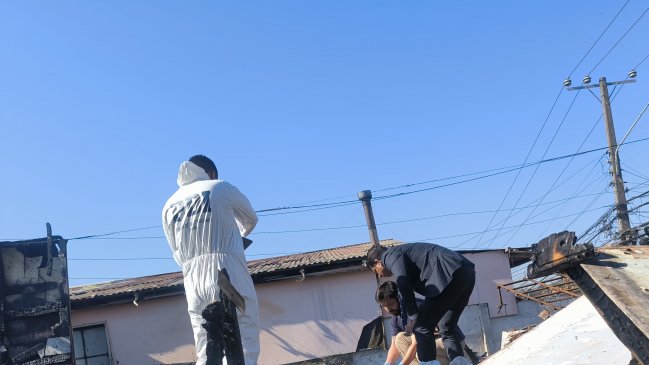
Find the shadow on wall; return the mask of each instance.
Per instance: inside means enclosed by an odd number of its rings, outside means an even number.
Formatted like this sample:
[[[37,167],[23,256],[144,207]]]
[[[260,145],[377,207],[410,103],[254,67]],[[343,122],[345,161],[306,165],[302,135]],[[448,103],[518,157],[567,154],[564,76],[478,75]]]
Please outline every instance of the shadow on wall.
[[[309,353],[303,352],[296,349],[284,339],[275,332],[272,328],[265,329],[265,331],[276,339],[280,346],[283,350],[296,356],[302,356],[308,358],[312,358],[316,355]]]

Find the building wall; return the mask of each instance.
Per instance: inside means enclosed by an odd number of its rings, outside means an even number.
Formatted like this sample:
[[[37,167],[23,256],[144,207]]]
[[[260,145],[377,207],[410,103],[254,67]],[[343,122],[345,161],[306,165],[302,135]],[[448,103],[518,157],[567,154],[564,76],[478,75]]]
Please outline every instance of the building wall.
[[[303,280],[289,279],[272,283],[256,285],[260,312],[260,339],[261,351],[259,365],[281,364],[336,354],[354,352],[363,326],[380,315],[379,307],[373,300],[377,284],[374,274],[367,270],[313,277],[308,276]],[[194,353],[193,338],[184,296],[175,296],[159,299],[139,301],[137,308],[132,302],[72,311],[72,322],[74,327],[104,323],[114,364],[167,364],[193,362],[196,358]]]
[[[267,365],[288,363],[337,354],[354,352],[363,327],[381,314],[379,308],[373,298],[377,287],[374,274],[366,270],[315,277],[307,276],[302,282],[291,279],[272,283],[256,285],[260,309],[261,331],[261,347],[260,364]]]
[[[492,317],[500,317],[517,314],[517,308],[515,298],[512,294],[503,290],[502,295],[504,306],[500,308],[499,292],[496,285],[507,283],[512,280],[508,256],[502,251],[489,251],[485,252],[465,254],[463,255],[475,264],[476,268],[476,284],[468,305],[483,303],[488,303],[489,315]]]
[[[138,307],[131,303],[117,304],[73,311],[71,316],[73,327],[77,327],[101,323],[105,324],[113,365],[145,365],[182,363],[195,361],[193,334],[189,319],[185,297],[179,295],[170,297],[138,301]]]
[[[260,340],[261,346],[260,365],[282,364],[338,354],[354,352],[363,326],[380,315],[380,310],[374,299],[377,284],[375,275],[371,271],[364,270],[315,276],[308,275],[301,282],[293,278],[275,282],[255,285],[259,302],[261,327]],[[137,365],[185,363],[195,361],[192,333],[184,295],[157,299],[139,301],[137,307],[131,303],[119,304],[73,311],[72,322],[74,327],[105,322],[114,364]],[[497,283],[511,281],[508,259],[503,252],[482,252],[465,256],[476,264],[477,282],[469,304],[487,303],[489,317],[498,317],[517,313],[514,296],[503,292],[503,298],[508,312],[497,310],[499,305]],[[462,320],[460,325],[470,339],[476,343],[483,342],[480,321]],[[472,317],[468,312],[466,318]]]

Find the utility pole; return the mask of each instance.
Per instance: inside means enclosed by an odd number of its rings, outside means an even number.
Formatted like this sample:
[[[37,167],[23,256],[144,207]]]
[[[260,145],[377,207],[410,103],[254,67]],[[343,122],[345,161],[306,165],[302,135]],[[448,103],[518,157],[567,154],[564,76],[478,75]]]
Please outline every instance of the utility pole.
[[[358,193],[358,198],[362,203],[364,210],[371,242],[375,247],[380,245],[377,231],[373,213],[371,204],[372,194],[370,190],[365,190]]]
[[[599,84],[589,85],[591,79],[589,75],[583,78],[584,85],[576,87],[567,87],[569,91],[582,89],[586,89],[597,98],[597,96],[589,89],[599,87],[601,98],[598,98],[602,105],[605,124],[608,146],[609,161],[615,200],[615,207],[617,212],[618,228],[623,243],[630,232],[630,223],[625,192],[624,183],[622,177],[619,159],[618,148],[612,114],[608,86],[635,82],[636,71],[632,70],[629,74],[629,79],[622,81],[608,82],[604,76],[599,79]],[[564,86],[570,86],[571,83],[569,79],[564,81]]]

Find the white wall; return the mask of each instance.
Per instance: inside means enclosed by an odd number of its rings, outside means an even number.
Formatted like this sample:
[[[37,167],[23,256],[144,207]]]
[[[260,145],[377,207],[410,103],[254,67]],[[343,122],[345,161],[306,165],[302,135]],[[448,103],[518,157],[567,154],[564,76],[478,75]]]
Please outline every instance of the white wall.
[[[260,365],[280,364],[337,354],[354,352],[361,333],[362,327],[380,315],[379,307],[373,299],[377,286],[375,276],[371,271],[359,271],[316,277],[307,277],[303,282],[293,279],[272,283],[256,285],[260,311],[261,329],[261,346]]]
[[[515,298],[512,294],[503,290],[502,293],[504,307],[499,309],[499,295],[497,285],[511,282],[511,272],[507,255],[502,251],[490,251],[486,252],[464,254],[464,256],[475,264],[476,268],[476,284],[468,305],[483,303],[487,303],[489,307],[489,315],[492,317],[499,317],[517,314],[517,308]]]
[[[138,365],[167,364],[189,362],[195,362],[193,334],[190,324],[186,301],[184,296],[179,295],[171,297],[138,301],[138,307],[131,303],[119,304],[73,311],[71,317],[73,327],[102,323],[105,325],[114,365]]]

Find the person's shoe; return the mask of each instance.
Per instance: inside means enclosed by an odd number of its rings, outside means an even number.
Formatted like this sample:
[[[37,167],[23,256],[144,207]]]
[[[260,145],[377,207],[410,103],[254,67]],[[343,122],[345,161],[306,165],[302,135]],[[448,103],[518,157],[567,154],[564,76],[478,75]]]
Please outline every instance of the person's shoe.
[[[419,362],[420,365],[441,365],[441,363],[440,362],[436,360],[432,360],[432,361]]]
[[[470,361],[465,358],[461,356],[458,356],[451,361],[449,365],[472,365]]]

